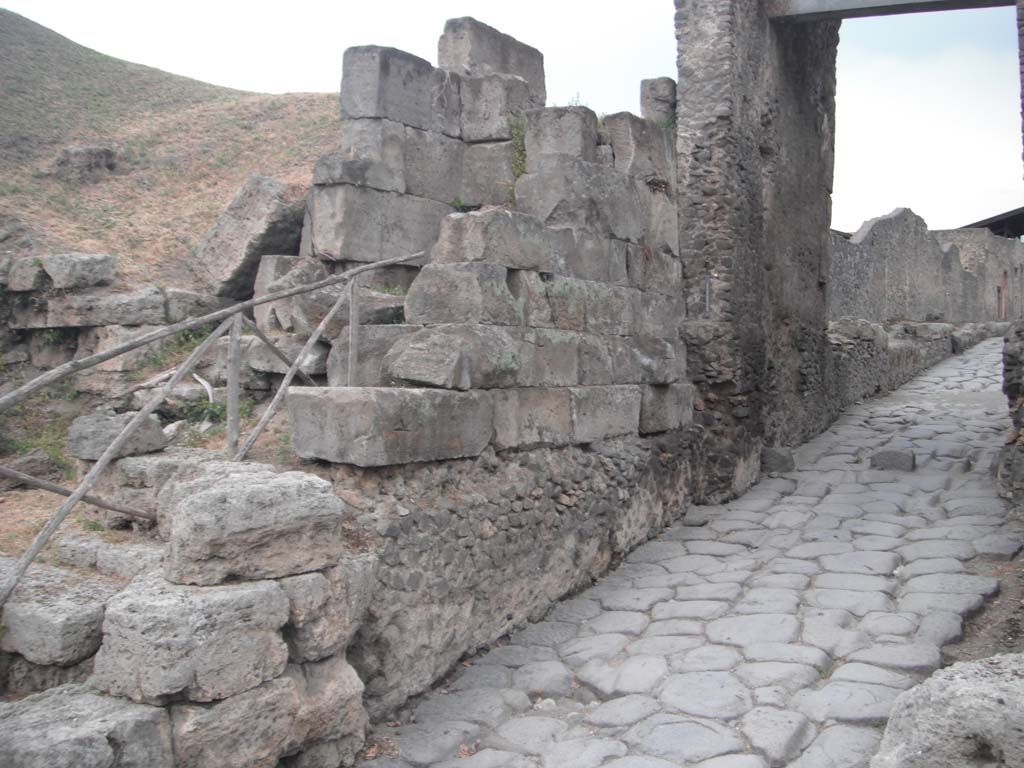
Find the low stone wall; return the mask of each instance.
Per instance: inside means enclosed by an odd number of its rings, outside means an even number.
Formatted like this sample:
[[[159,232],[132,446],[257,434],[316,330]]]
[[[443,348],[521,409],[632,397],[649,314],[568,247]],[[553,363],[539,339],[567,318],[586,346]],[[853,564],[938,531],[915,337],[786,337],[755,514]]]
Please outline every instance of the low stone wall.
[[[1024,322],[1016,322],[1008,330],[1004,339],[1004,348],[1003,391],[1007,398],[1009,410],[1013,426],[1013,430],[1001,455],[998,470],[999,484],[1004,495],[1012,500],[1015,506],[1024,505]]]

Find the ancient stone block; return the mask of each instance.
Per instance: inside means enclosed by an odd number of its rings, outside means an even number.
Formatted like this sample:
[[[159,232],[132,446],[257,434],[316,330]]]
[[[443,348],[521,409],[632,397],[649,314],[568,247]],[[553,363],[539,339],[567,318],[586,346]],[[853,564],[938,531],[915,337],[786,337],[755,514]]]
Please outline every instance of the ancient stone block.
[[[462,120],[462,139],[467,142],[506,141],[512,139],[514,120],[519,119],[526,110],[544,106],[535,102],[530,93],[527,81],[517,75],[494,74],[481,77],[463,77],[461,81]]]
[[[289,368],[261,341],[255,338],[248,346],[244,359],[246,364],[255,371],[281,374],[285,374]],[[300,362],[300,370],[309,375],[322,375],[326,373],[328,355],[330,348],[328,344],[318,341]],[[290,360],[295,361],[302,349],[305,342],[293,336],[280,336],[272,339],[276,347]]]
[[[267,254],[294,254],[298,251],[306,193],[304,188],[296,185],[288,186],[271,178],[254,175],[241,187],[228,207],[204,237],[197,249],[194,262],[200,275],[217,295],[240,299],[251,298],[260,257]]]
[[[678,212],[676,204],[665,192],[656,187],[651,189],[649,215],[647,226],[647,232],[644,238],[644,247],[654,252],[671,257],[679,254],[679,231]]]
[[[164,324],[166,320],[165,297],[162,291],[152,286],[125,293],[110,293],[102,289],[88,289],[81,291],[48,295],[37,301],[16,303],[12,309],[11,328],[20,329],[96,326],[112,324],[129,325]]]
[[[525,131],[526,173],[536,173],[552,159],[546,155],[562,155],[592,163],[597,163],[596,149],[598,142],[598,123],[596,114],[587,107],[551,107],[528,111],[525,116],[526,122]]]
[[[100,645],[104,605],[119,590],[116,584],[103,579],[83,576],[43,565],[35,565],[26,574],[13,594],[5,604],[0,617],[4,630],[0,637],[0,650],[19,654],[32,663],[42,665],[71,665],[91,656]],[[13,558],[0,557],[0,579],[7,580],[16,562]]]
[[[469,77],[480,77],[493,74],[509,74],[519,76],[527,82],[534,106],[541,107],[546,103],[546,96],[543,55],[540,51],[472,18],[464,17],[448,20],[438,44],[438,61],[441,68]]]
[[[671,252],[631,244],[627,251],[627,268],[630,285],[645,291],[673,294],[679,294],[682,281],[682,264],[680,259]]]
[[[609,285],[605,283],[555,276],[544,285],[554,327],[567,330],[588,331],[592,333],[619,335],[630,335],[636,333],[640,326],[641,299],[639,290]]]
[[[568,227],[559,227],[546,230],[558,263],[563,274],[580,279],[622,285],[629,285],[629,276],[627,266],[629,252],[634,246],[623,241],[616,240],[587,231]]]
[[[514,269],[535,270],[541,272],[557,272],[550,237],[539,220],[528,215],[511,211],[493,209],[484,211],[451,214],[442,220],[438,239],[431,252],[431,260],[438,263],[484,261]]]
[[[579,364],[580,334],[556,329],[529,329],[521,333],[522,344],[520,348],[523,364],[518,374],[518,382],[521,387],[572,386],[580,381]]]
[[[294,679],[283,677],[211,705],[182,704],[171,707],[175,768],[207,768],[212,765],[227,768],[275,768],[282,754],[292,747],[293,729],[302,704]]]
[[[115,259],[107,254],[75,253],[51,254],[43,255],[38,259],[47,278],[46,285],[58,289],[78,289],[106,285],[114,280]]]
[[[260,297],[273,292],[272,285],[278,280],[283,277],[298,264],[299,260],[298,256],[272,254],[261,257],[254,283],[254,297]],[[283,329],[274,316],[273,311],[275,301],[257,306],[253,310],[254,319],[258,327],[265,333],[271,333]]]
[[[103,625],[104,642],[96,657],[93,681],[99,689],[140,702],[160,704],[183,696],[192,701],[214,701],[239,694],[281,674],[287,662],[287,648],[279,632],[288,619],[288,599],[280,587],[273,581],[248,582],[212,587],[195,587],[170,584],[156,573],[138,578],[108,603]]]
[[[300,747],[306,744],[345,738],[356,739],[361,743],[368,723],[368,717],[362,703],[363,685],[356,672],[346,661],[342,654],[317,663],[292,664],[286,669],[285,676],[294,682],[299,700],[299,706],[287,747]]]
[[[515,151],[513,142],[491,142],[466,146],[459,197],[464,206],[507,205],[514,195],[515,177],[514,173]]]
[[[601,128],[601,135],[613,149],[615,168],[665,190],[674,189],[672,134],[651,122],[626,112],[621,112],[603,117]]]
[[[131,703],[122,699],[99,695],[84,684],[57,688],[14,702],[0,704],[0,752],[7,768],[33,768],[37,766],[52,768],[171,768],[176,765],[172,748],[170,723],[167,712],[160,708]]]
[[[166,522],[168,548],[164,563],[164,572],[167,579],[176,583],[215,584],[232,577],[249,579],[274,578],[325,567],[334,562],[344,549],[342,525],[346,505],[333,493],[330,483],[318,477],[299,472],[277,473],[263,466],[238,463],[233,473],[225,475],[218,466],[209,477],[202,471],[187,483],[188,490],[172,508],[161,505],[161,516]]]
[[[908,472],[913,471],[916,466],[916,455],[911,446],[903,449],[892,449],[876,451],[871,457],[870,464],[872,468]]]
[[[385,356],[383,370],[385,379],[451,389],[492,388],[513,386],[530,365],[532,348],[523,345],[519,334],[504,328],[472,325],[447,325],[426,328],[399,340]]]
[[[639,429],[642,434],[656,433],[678,428],[692,422],[693,386],[687,383],[643,387]]]
[[[43,269],[41,260],[37,257],[31,256],[23,256],[10,261],[7,274],[7,290],[14,292],[24,292],[40,290],[46,287],[48,279],[46,273]]]
[[[451,73],[435,69],[430,63],[411,54],[395,49],[376,46],[361,46],[347,49],[344,54],[341,88],[341,118],[383,118],[426,131],[434,131],[458,138],[460,131],[460,117],[459,78]]]
[[[651,193],[643,183],[610,167],[566,156],[550,157],[535,171],[521,176],[516,183],[516,204],[519,209],[537,217],[549,227],[589,228],[598,235],[639,243],[647,230]]]
[[[495,414],[494,419],[494,445],[497,450],[543,444],[554,445],[567,445],[572,443],[572,422],[570,408],[570,392],[568,388],[544,388],[538,387],[498,390],[493,393]]]
[[[319,185],[347,184],[368,186],[380,190],[401,193],[406,191],[405,165],[406,143],[406,129],[404,125],[387,119],[359,118],[341,120],[341,147],[338,153],[321,157],[315,165],[313,183]]]
[[[641,298],[642,309],[641,313],[640,334],[647,336],[675,340],[679,338],[679,326],[685,314],[681,297],[664,294],[645,292]]]
[[[406,193],[449,204],[460,198],[462,185],[464,145],[461,141],[439,133],[411,128],[406,128],[404,171]]]
[[[160,326],[143,325],[136,326],[106,325],[84,329],[79,333],[76,358],[82,357],[111,350],[158,329]],[[140,369],[148,358],[159,354],[163,346],[172,342],[170,337],[165,341],[153,342],[137,349],[126,352],[96,365],[96,371],[125,372]]]
[[[289,621],[283,633],[289,649],[289,659],[294,662],[316,661],[344,651],[360,624],[371,599],[377,567],[376,557],[371,555],[345,556],[341,565],[324,570],[284,578],[279,582],[289,599],[290,608]]]
[[[67,438],[67,452],[72,456],[86,460],[97,460],[131,420],[138,412],[127,412],[119,414],[104,412],[97,412],[78,417],[69,426]],[[158,419],[151,415],[142,423],[117,452],[116,457],[136,455],[162,450],[168,443]]]
[[[233,303],[230,297],[213,296],[175,288],[163,288],[166,305],[166,323],[172,324],[214,312]]]
[[[426,264],[413,283],[405,300],[406,319],[413,324],[472,323],[502,325],[521,325],[523,321],[523,306],[508,289],[506,268],[492,264],[472,263]]]
[[[492,399],[486,392],[455,392],[425,389],[347,388],[315,388],[293,387],[288,394],[288,405],[295,449],[300,456],[360,466],[375,466],[456,458],[479,455],[490,441],[493,431]]]
[[[62,329],[58,331],[48,330],[33,330],[28,333],[28,349],[29,359],[33,367],[45,370],[59,366],[72,360],[77,355],[79,331],[72,329]]]
[[[509,270],[507,284],[510,292],[523,307],[523,324],[529,327],[540,328],[554,328],[550,305],[547,298],[546,281],[540,274],[534,271],[522,270]]]
[[[420,326],[408,325],[361,325],[358,334],[358,348],[356,376],[351,385],[365,387],[386,386],[383,367],[385,357],[389,351],[399,340],[420,330]],[[328,384],[333,387],[348,386],[349,342],[349,333],[341,333],[334,342],[327,360],[327,370]]]
[[[652,121],[656,124],[666,127],[674,125],[675,121],[677,94],[676,96],[676,82],[672,78],[662,77],[641,80],[641,115],[644,119]]]
[[[441,220],[452,211],[450,205],[419,197],[383,192],[365,187],[337,185],[315,187],[310,198],[310,226],[304,237],[308,237],[310,254],[318,258],[337,261],[372,262],[413,254],[420,251],[427,252],[436,240]]]
[[[570,389],[570,402],[574,443],[587,443],[618,436],[636,434],[638,430],[641,404],[641,392],[638,386],[616,386],[574,387]]]

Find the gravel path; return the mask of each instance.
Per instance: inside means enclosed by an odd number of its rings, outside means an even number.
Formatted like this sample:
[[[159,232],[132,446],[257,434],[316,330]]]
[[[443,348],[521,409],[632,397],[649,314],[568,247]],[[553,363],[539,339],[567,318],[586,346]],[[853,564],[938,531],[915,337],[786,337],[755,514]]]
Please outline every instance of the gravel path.
[[[978,610],[999,587],[997,580],[968,574],[971,559],[980,556],[1010,558],[1021,544],[1006,525],[1008,507],[998,499],[990,469],[1009,423],[1001,385],[1001,340],[992,339],[935,367],[891,395],[848,410],[831,429],[798,449],[797,471],[763,480],[742,498],[721,506],[693,508],[682,522],[633,552],[624,564],[584,593],[555,607],[544,622],[531,625],[463,670],[447,690],[424,697],[414,710],[415,723],[376,731],[399,755],[364,762],[372,768],[443,766],[450,768],[768,768],[851,768],[867,765],[876,748],[893,699],[941,665],[941,645],[960,637],[962,617]],[[900,469],[914,456],[917,469]]]

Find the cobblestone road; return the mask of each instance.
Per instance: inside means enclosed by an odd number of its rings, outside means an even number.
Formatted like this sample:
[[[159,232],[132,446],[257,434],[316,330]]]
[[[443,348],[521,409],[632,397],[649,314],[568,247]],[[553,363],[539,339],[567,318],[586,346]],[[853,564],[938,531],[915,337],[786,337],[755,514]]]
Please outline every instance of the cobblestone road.
[[[1009,424],[1001,386],[1001,340],[989,340],[927,372],[892,395],[850,409],[831,429],[798,450],[797,471],[762,481],[743,497],[724,506],[693,508],[682,522],[633,552],[624,564],[583,594],[558,605],[543,623],[533,624],[462,671],[447,692],[426,696],[415,709],[415,723],[377,732],[397,745],[401,757],[366,761],[374,768],[438,765],[447,768],[767,768],[851,768],[868,765],[895,697],[941,664],[940,646],[960,636],[962,619],[998,590],[997,580],[968,574],[971,560],[979,556],[1010,558],[1021,545],[1006,525],[1007,508],[997,496],[989,468]],[[916,470],[870,468],[872,455],[891,448],[892,467],[916,454]]]

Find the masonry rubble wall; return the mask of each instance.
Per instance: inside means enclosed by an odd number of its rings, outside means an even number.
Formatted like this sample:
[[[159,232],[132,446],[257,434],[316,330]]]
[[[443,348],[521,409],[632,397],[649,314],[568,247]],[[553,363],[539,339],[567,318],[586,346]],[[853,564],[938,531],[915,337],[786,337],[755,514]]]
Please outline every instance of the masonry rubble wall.
[[[1007,398],[1009,412],[1012,420],[1013,430],[1001,454],[998,470],[998,479],[1002,493],[1013,501],[1017,507],[1024,503],[1024,322],[1015,322],[1008,329],[1004,338],[1003,367],[1003,391]]]
[[[1020,317],[1023,310],[1024,244],[1008,238],[999,237],[985,229],[929,230],[924,220],[908,209],[900,208],[887,215],[870,220],[850,237],[833,231],[830,277],[830,319],[857,318],[884,324],[900,321],[970,323],[1011,320]]]

